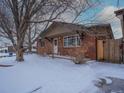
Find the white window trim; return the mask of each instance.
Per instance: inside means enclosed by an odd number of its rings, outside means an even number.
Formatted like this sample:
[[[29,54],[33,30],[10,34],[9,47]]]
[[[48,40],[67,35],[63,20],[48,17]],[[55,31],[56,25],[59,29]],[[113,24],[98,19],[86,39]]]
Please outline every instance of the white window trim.
[[[74,34],[76,35],[72,35],[64,36],[63,39],[63,44],[64,48],[71,48],[72,47],[72,48],[76,47],[80,47],[81,45],[81,40],[78,34]],[[77,45],[77,44],[77,39],[75,43],[76,43],[75,45],[77,46],[71,46],[72,45],[68,46],[69,45],[65,46],[64,43],[64,39],[72,36],[76,36],[74,37],[78,36],[80,40],[80,45]],[[65,42],[68,42],[68,38],[67,41]]]

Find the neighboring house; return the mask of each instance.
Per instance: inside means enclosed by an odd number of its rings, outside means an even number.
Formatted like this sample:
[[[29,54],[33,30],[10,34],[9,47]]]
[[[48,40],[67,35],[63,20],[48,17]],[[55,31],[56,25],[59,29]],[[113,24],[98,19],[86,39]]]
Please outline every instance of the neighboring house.
[[[84,25],[79,25],[70,23],[58,22],[53,22],[49,28],[41,34],[41,38],[40,36],[37,43],[37,53],[40,54],[51,54],[53,53],[59,55],[69,56],[73,56],[75,57],[79,55],[84,55],[86,58],[103,60],[104,59],[103,50],[104,52],[103,48],[104,40],[109,39],[113,39],[113,35],[112,33],[111,26],[109,24],[99,25],[92,26],[88,27],[82,26]]]
[[[15,52],[15,48],[12,46],[8,46],[8,52]]]
[[[121,20],[121,24],[123,37],[124,39],[124,8],[116,11],[115,12],[116,16]]]
[[[122,9],[118,9],[120,10],[115,11],[116,16],[120,19],[121,23],[122,31],[122,35],[123,37],[121,38],[119,43],[121,47],[120,52],[120,60],[121,62],[119,63],[124,63],[124,12],[124,8]]]
[[[0,47],[0,53],[4,53],[8,52],[8,47]]]
[[[3,46],[5,47],[0,47],[0,52],[4,53],[11,52],[15,52],[15,50],[13,46]]]

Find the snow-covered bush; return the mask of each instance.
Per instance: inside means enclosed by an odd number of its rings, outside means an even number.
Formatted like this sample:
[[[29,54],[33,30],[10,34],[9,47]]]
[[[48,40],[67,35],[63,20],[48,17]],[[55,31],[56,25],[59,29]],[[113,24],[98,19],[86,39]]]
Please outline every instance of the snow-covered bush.
[[[82,64],[86,63],[86,62],[85,58],[84,53],[79,53],[79,55],[74,58],[73,61],[75,64]]]

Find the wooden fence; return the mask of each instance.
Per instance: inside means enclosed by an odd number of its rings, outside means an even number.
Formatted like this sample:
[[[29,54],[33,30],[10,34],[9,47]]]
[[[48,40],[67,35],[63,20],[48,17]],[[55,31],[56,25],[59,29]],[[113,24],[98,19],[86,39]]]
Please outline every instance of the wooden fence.
[[[121,43],[121,39],[113,40],[115,39],[110,39],[103,41],[103,49],[104,47],[103,51],[104,50],[103,54],[105,62],[106,61],[116,63],[120,63],[122,60],[122,49],[120,47]]]

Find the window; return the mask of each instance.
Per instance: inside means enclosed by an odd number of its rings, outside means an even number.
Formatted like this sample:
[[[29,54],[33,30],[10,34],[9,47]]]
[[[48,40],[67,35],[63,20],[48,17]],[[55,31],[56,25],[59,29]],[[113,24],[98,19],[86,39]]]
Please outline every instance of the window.
[[[68,38],[64,38],[64,46],[68,46]]]
[[[77,35],[73,36],[68,36],[64,37],[64,47],[73,47],[80,46],[80,37]]]
[[[57,46],[57,40],[54,40],[54,45]]]
[[[77,45],[80,46],[80,37],[79,36],[75,39],[77,39]]]

